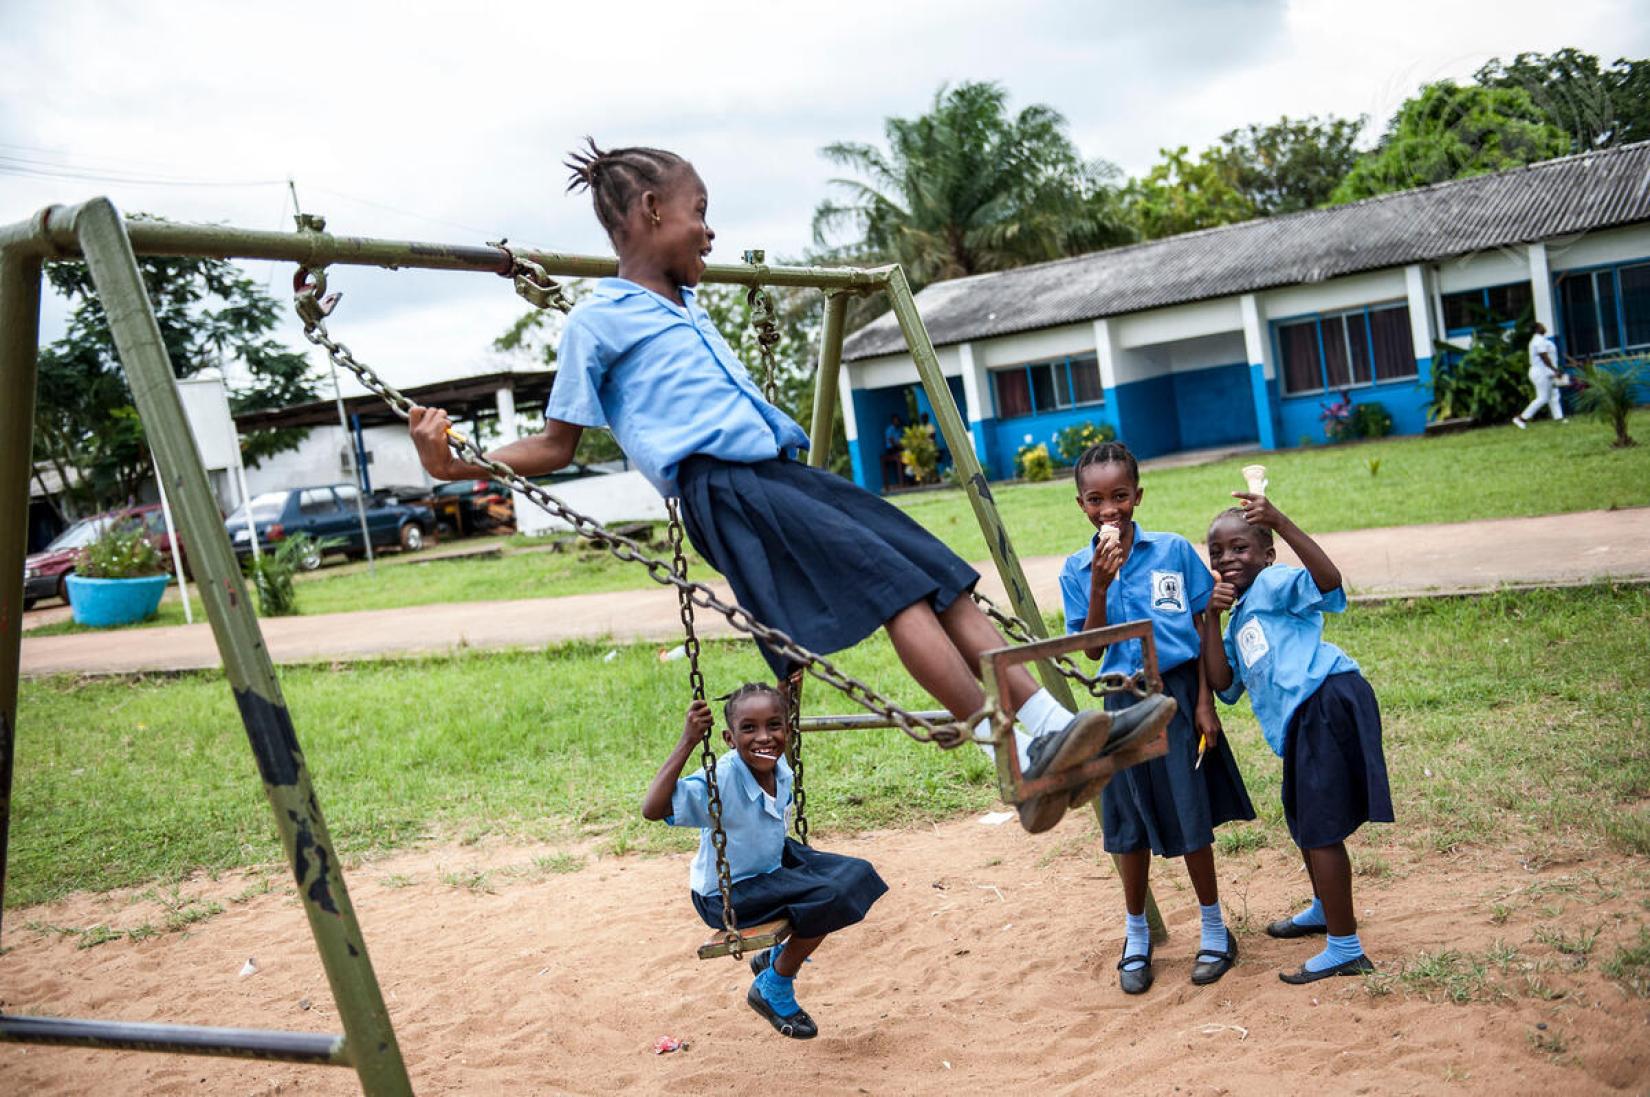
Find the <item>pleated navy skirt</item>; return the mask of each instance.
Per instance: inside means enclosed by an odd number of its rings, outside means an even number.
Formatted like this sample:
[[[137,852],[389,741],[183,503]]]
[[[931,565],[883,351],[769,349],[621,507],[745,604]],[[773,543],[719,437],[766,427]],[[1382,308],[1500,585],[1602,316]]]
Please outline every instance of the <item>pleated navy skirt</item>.
[[[679,465],[678,482],[685,529],[696,551],[726,577],[739,604],[765,624],[781,630],[804,647],[828,654],[853,646],[908,606],[925,599],[940,613],[975,586],[978,573],[902,511],[840,476],[798,462],[778,459],[745,465],[696,454]],[[778,677],[792,668],[764,645],[761,651]]]
[[[1212,844],[1215,826],[1231,821],[1255,819],[1256,815],[1225,734],[1206,751],[1201,767],[1197,766],[1198,735],[1193,720],[1197,698],[1197,662],[1194,658],[1162,674],[1165,692],[1176,700],[1177,710],[1167,730],[1169,749],[1166,755],[1125,769],[1113,777],[1102,793],[1101,808],[1104,848],[1111,853],[1127,853],[1147,849],[1161,857],[1180,857]],[[1125,707],[1135,699],[1128,695],[1110,695],[1105,702],[1108,711]]]
[[[889,889],[868,860],[821,851],[786,838],[779,869],[742,880],[732,886],[732,901],[738,925],[746,927],[782,918],[790,919],[793,934],[800,937],[822,936],[860,922],[877,899]],[[691,892],[694,906],[706,924],[719,930],[722,926],[721,894],[706,896]]]
[[[1357,671],[1330,675],[1291,717],[1283,759],[1282,800],[1286,821],[1293,840],[1304,850],[1340,843],[1366,822],[1394,822],[1394,815],[1384,758],[1380,717],[1375,694],[1365,679]]]

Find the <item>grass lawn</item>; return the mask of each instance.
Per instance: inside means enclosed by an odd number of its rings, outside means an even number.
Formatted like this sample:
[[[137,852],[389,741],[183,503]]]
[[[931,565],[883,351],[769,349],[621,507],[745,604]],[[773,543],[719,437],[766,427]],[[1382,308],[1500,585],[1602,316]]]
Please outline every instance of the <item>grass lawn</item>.
[[[1650,589],[1597,587],[1362,607],[1331,621],[1330,637],[1361,662],[1383,703],[1388,761],[1400,823],[1359,840],[1443,850],[1515,841],[1548,851],[1603,846],[1650,854]],[[678,733],[687,690],[680,666],[661,668],[648,647],[625,648],[609,663],[603,646],[579,645],[536,654],[488,655],[283,671],[281,679],[335,839],[353,857],[425,840],[467,840],[490,834],[555,842],[595,840],[611,851],[690,848],[695,835],[640,820],[640,793]],[[103,889],[280,859],[272,826],[229,690],[219,674],[88,682],[61,679],[24,681],[20,698],[7,905],[28,905],[81,889]],[[808,744],[812,820],[821,832],[915,824],[995,804],[994,780],[983,754],[971,748],[945,753],[890,731],[813,735]],[[1223,849],[1287,845],[1276,793],[1280,770],[1241,704],[1226,719],[1261,820],[1222,832]],[[917,707],[923,702],[880,635],[841,657],[844,669]],[[707,677],[715,693],[764,670],[748,645],[708,644]],[[810,686],[809,711],[847,711],[817,683]]]

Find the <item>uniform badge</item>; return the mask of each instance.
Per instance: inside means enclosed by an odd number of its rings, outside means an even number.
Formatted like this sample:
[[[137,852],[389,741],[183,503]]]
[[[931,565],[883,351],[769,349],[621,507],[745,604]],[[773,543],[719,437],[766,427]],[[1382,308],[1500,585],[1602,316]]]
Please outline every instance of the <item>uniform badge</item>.
[[[1162,571],[1154,570],[1150,573],[1151,585],[1151,608],[1155,611],[1170,613],[1184,613],[1187,609],[1184,593],[1184,581],[1182,573],[1178,571]]]
[[[1245,668],[1251,667],[1269,652],[1269,643],[1258,620],[1250,619],[1237,631],[1236,638],[1239,653]]]

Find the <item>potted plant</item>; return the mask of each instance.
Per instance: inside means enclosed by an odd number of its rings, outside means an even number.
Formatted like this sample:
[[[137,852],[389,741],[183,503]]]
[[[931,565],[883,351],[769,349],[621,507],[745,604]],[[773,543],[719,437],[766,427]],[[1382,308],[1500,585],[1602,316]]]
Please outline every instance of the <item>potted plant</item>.
[[[171,577],[157,549],[137,523],[115,521],[110,523],[97,538],[80,550],[73,573],[66,577],[66,588],[74,619],[79,624],[94,627],[113,627],[134,623],[154,615]]]

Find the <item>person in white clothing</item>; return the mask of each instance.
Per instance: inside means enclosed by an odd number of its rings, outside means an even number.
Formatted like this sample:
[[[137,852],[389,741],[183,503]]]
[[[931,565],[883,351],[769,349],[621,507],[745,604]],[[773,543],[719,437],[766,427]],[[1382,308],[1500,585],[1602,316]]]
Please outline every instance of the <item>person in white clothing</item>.
[[[1537,414],[1543,405],[1547,406],[1553,419],[1560,422],[1564,419],[1560,391],[1564,374],[1558,363],[1556,345],[1547,335],[1544,325],[1538,322],[1533,327],[1533,334],[1528,346],[1529,362],[1528,376],[1535,389],[1535,398],[1519,415],[1514,416],[1513,425],[1525,430],[1530,418]]]

